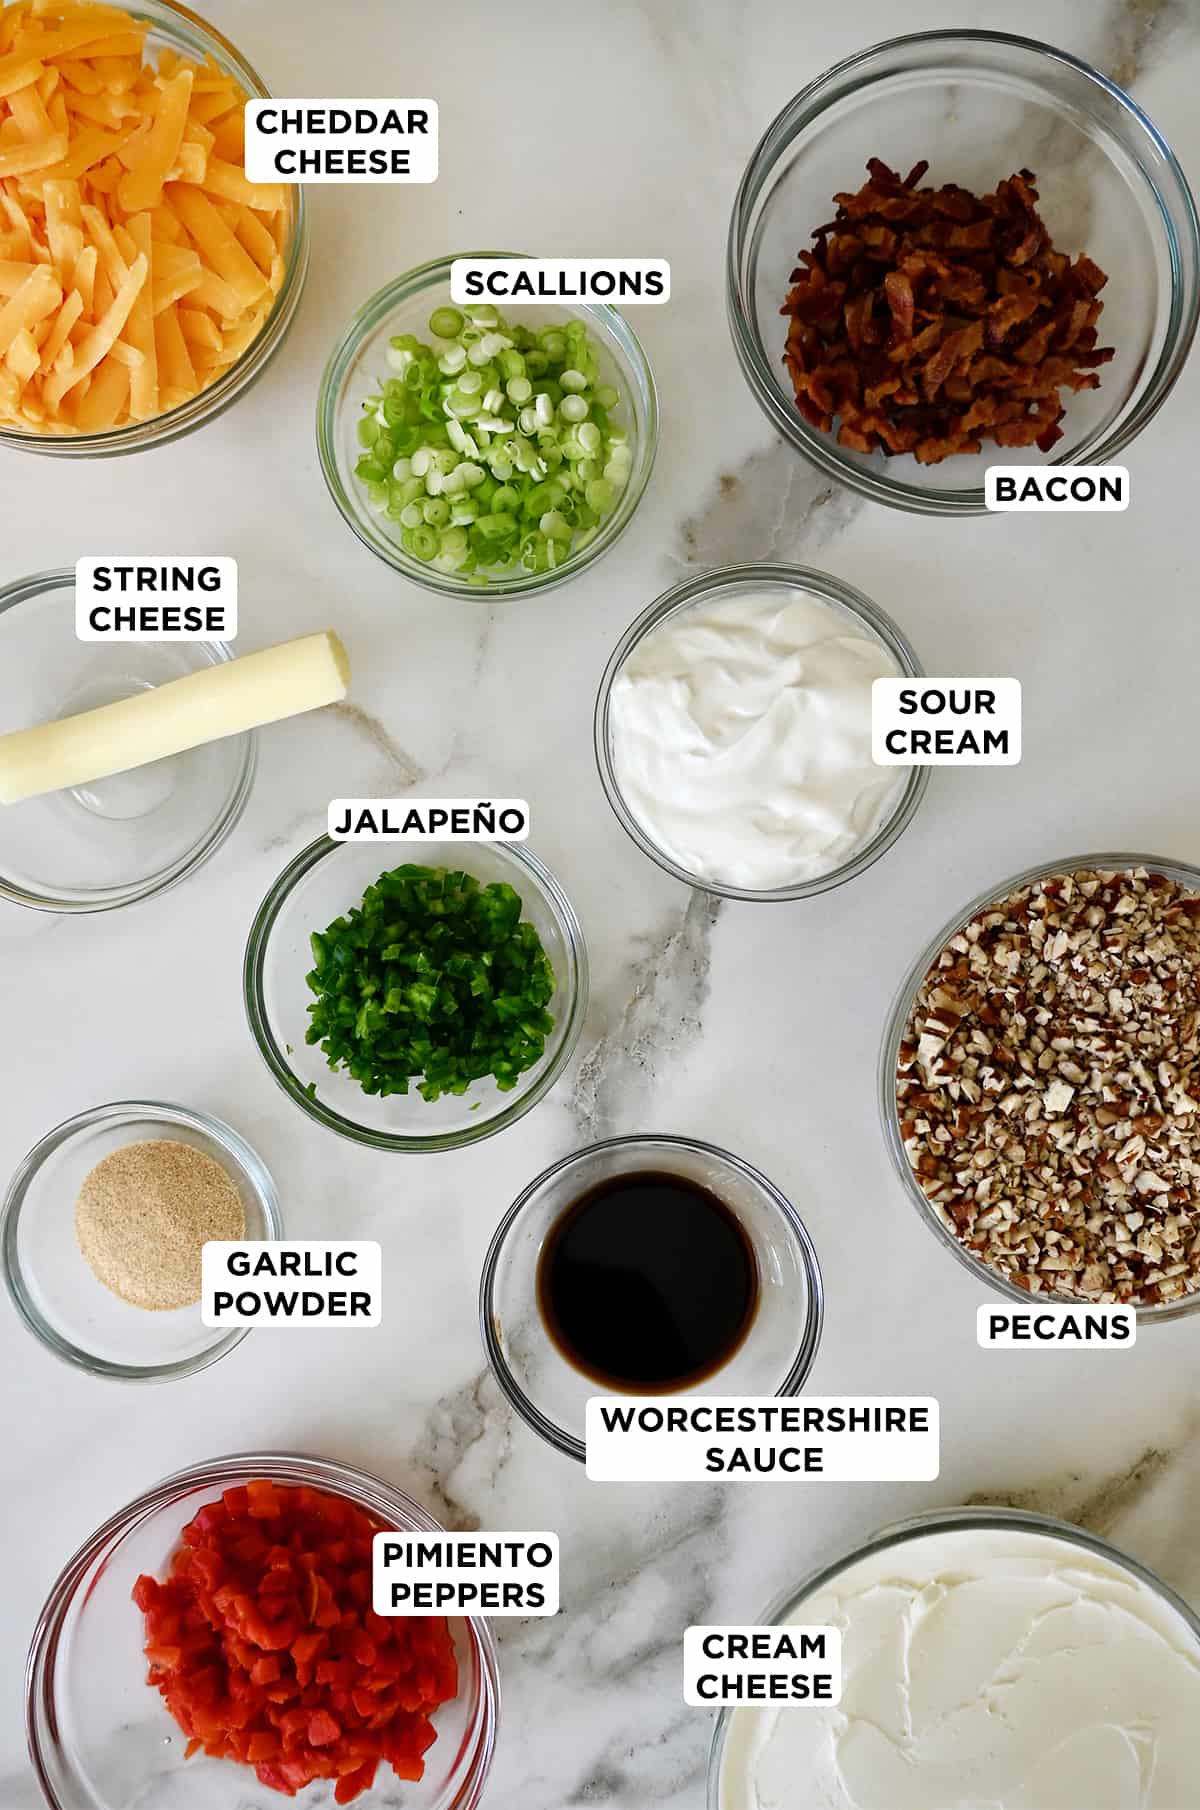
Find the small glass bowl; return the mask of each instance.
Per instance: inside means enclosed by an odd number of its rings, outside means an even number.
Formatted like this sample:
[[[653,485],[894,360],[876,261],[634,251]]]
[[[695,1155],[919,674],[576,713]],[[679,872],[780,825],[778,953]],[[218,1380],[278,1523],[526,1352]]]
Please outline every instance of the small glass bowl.
[[[879,1058],[878,1094],[884,1141],[903,1188],[924,1222],[943,1245],[989,1292],[1028,1307],[1031,1301],[1081,1303],[1080,1297],[1047,1292],[1032,1296],[969,1251],[943,1223],[917,1183],[900,1134],[897,1089],[897,1066],[899,1047],[918,989],[952,936],[989,904],[1001,901],[1022,888],[1054,874],[1075,872],[1083,869],[1119,872],[1141,868],[1162,874],[1192,892],[1200,893],[1200,868],[1144,854],[1116,853],[1087,853],[1041,863],[983,892],[950,919],[909,969],[899,989],[886,1024]],[[1200,1290],[1181,1299],[1160,1305],[1137,1306],[1138,1326],[1175,1320],[1200,1308]]]
[[[243,990],[250,1027],[264,1060],[284,1092],[315,1121],[345,1137],[379,1150],[422,1153],[456,1149],[495,1134],[519,1119],[543,1097],[564,1069],[582,1029],[588,994],[587,948],[576,913],[553,875],[523,844],[428,842],[403,850],[373,842],[338,842],[322,835],[291,860],[264,899],[251,928],[244,959]],[[319,1047],[304,1042],[313,997],[305,983],[312,964],[309,936],[361,903],[364,892],[386,870],[410,859],[419,864],[468,872],[485,885],[498,880],[514,886],[554,968],[557,986],[548,1008],[556,1021],[540,1061],[522,1075],[513,1091],[501,1092],[491,1077],[473,1083],[465,1094],[427,1102],[413,1084],[408,1095],[370,1096],[347,1074],[331,1070]]]
[[[437,307],[450,306],[450,267],[455,258],[513,258],[519,253],[465,252],[431,261],[403,275],[374,294],[351,320],[325,367],[317,406],[317,445],[328,490],[347,524],[365,545],[401,575],[431,591],[482,602],[547,591],[587,568],[614,544],[631,520],[649,480],[657,448],[658,402],[650,366],[635,334],[618,310],[603,304],[512,305],[511,320],[533,328],[572,319],[582,320],[599,348],[603,377],[621,396],[616,415],[628,432],[634,462],[619,502],[588,543],[563,564],[541,575],[519,570],[478,584],[452,573],[443,573],[406,552],[389,522],[368,505],[366,487],[354,474],[362,449],[356,434],[364,400],[389,376],[387,353],[391,337],[405,332],[427,341],[429,316]],[[497,310],[508,319],[509,306],[500,302]]]
[[[244,1208],[247,1239],[275,1240],[283,1236],[280,1208],[273,1180],[259,1156],[232,1127],[206,1114],[157,1101],[124,1101],[94,1107],[62,1123],[42,1138],[17,1167],[0,1208],[5,1279],[12,1299],[27,1328],[58,1357],[94,1375],[132,1381],[164,1381],[186,1376],[209,1366],[242,1342],[247,1328],[221,1331],[202,1325],[199,1303],[170,1311],[148,1311],[128,1304],[97,1280],[80,1250],[75,1233],[75,1203],[84,1179],[97,1163],[119,1148],[144,1140],[165,1139],[189,1144],[218,1162],[236,1187]]]
[[[1200,233],[1188,182],[1161,134],[1127,94],[1080,60],[1044,44],[995,32],[950,30],[915,34],[876,45],[836,65],[807,86],[772,122],[754,152],[735,199],[727,250],[727,303],[736,352],[751,391],[777,432],[819,469],[865,497],[911,512],[960,515],[983,512],[986,465],[1100,463],[1115,460],[1158,411],[1183,368],[1196,328],[1200,290]],[[1084,250],[1109,276],[1100,323],[1100,342],[1117,348],[1114,361],[1100,370],[1101,388],[1066,398],[1062,438],[1052,452],[994,447],[922,467],[910,456],[862,455],[809,425],[797,411],[783,360],[786,331],[780,310],[790,289],[789,275],[814,229],[833,217],[835,192],[859,188],[872,155],[903,171],[928,157],[931,183],[953,181],[984,194],[1019,167],[1035,168],[1044,219],[1056,245],[1072,257]]]
[[[256,381],[282,343],[296,312],[308,267],[309,231],[302,184],[289,185],[292,219],[282,283],[271,310],[255,340],[223,376],[188,401],[149,420],[90,434],[45,434],[0,427],[0,445],[60,457],[107,457],[169,444],[220,415]],[[123,8],[136,20],[147,24],[146,48],[150,53],[170,49],[199,62],[210,61],[237,80],[249,100],[267,98],[269,93],[258,74],[216,27],[174,0],[130,0]]]
[[[832,1586],[857,1565],[880,1553],[895,1552],[898,1572],[904,1563],[900,1554],[909,1543],[936,1535],[1021,1534],[1062,1543],[1068,1550],[1068,1562],[1079,1563],[1097,1559],[1128,1573],[1134,1583],[1146,1587],[1159,1598],[1165,1613],[1180,1620],[1188,1638],[1200,1648],[1200,1619],[1190,1606],[1146,1566],[1113,1545],[1072,1524],[1031,1512],[989,1506],[927,1511],[884,1528],[857,1547],[816,1570],[778,1597],[756,1620],[756,1625],[778,1626],[789,1622],[806,1603]],[[706,1800],[707,1810],[731,1810],[730,1800],[722,1795],[722,1775],[728,1758],[731,1766],[736,1757],[732,1740],[738,1717],[754,1711],[726,1708],[717,1715],[709,1757]],[[974,1793],[987,1796],[987,1779],[972,1776]]]
[[[32,1639],[26,1673],[26,1727],[32,1765],[50,1810],[231,1810],[277,1810],[280,1794],[256,1782],[251,1768],[198,1753],[184,1762],[185,1739],[159,1697],[145,1682],[142,1619],[130,1596],[141,1572],[163,1576],[185,1523],[225,1489],[259,1479],[308,1486],[345,1497],[390,1530],[436,1533],[442,1530],[418,1505],[391,1483],[335,1462],[293,1453],[264,1452],[220,1457],[168,1477],[107,1520],[69,1561],[49,1593]],[[402,1801],[406,1810],[474,1810],[481,1800],[494,1752],[500,1703],[495,1643],[484,1619],[451,1619],[459,1667],[460,1694],[434,1714],[438,1737],[427,1753],[424,1779],[397,1789],[390,1767],[381,1766],[375,1786],[356,1801],[362,1810],[386,1810]]]
[[[544,1170],[517,1198],[497,1228],[485,1261],[480,1286],[480,1326],[487,1357],[503,1393],[532,1430],[561,1453],[585,1461],[585,1402],[605,1389],[569,1363],[550,1338],[537,1307],[537,1270],[543,1243],[563,1212],[591,1188],[614,1176],[648,1170],[678,1174],[708,1189],[735,1212],[755,1251],[760,1292],[756,1312],[746,1336],[722,1368],[692,1388],[678,1391],[681,1400],[696,1394],[792,1396],[800,1392],[815,1358],[822,1330],[824,1296],[820,1268],[809,1233],[792,1205],[764,1175],[734,1154],[688,1138],[647,1134],[606,1140],[582,1149]]]
[[[601,681],[594,713],[594,749],[599,775],[610,806],[630,838],[663,869],[686,884],[717,896],[747,901],[776,902],[809,898],[851,880],[872,865],[898,838],[913,817],[929,782],[929,767],[913,766],[889,813],[872,836],[849,860],[824,875],[780,889],[748,890],[699,876],[684,868],[655,843],[624,800],[617,776],[610,713],[611,691],[620,672],[642,639],[669,617],[726,594],[796,595],[814,598],[846,616],[854,631],[878,643],[895,663],[899,675],[919,677],[924,671],[913,649],[896,624],[860,591],[831,575],[808,567],[765,562],[714,568],[678,583],[650,604],[628,628],[610,658]]]
[[[124,774],[3,807],[3,851],[0,855],[0,898],[35,909],[63,913],[103,912],[163,893],[197,868],[224,842],[245,808],[254,775],[256,747],[253,731],[215,741]],[[73,570],[61,569],[24,578],[0,589],[0,734],[105,705],[235,657],[226,643],[83,642],[75,638],[75,582]]]

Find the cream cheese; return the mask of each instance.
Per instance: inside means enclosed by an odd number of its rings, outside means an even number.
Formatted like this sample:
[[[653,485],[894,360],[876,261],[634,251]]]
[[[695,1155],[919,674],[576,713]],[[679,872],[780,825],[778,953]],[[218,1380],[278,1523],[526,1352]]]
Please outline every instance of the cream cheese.
[[[731,1717],[720,1777],[719,1810],[1186,1810],[1200,1795],[1200,1643],[1175,1610],[1132,1573],[1066,1542],[1014,1527],[922,1535],[856,1562],[793,1611],[795,1622],[837,1625],[843,1633],[843,1694],[838,1706],[737,1709]]]
[[[609,724],[614,774],[627,807],[651,843],[697,878],[754,891],[782,888],[818,878],[843,865],[871,838],[894,807],[907,779],[907,769],[875,766],[871,757],[871,688],[875,677],[896,676],[899,669],[882,643],[854,629],[847,616],[813,596],[779,593],[717,596],[668,617],[642,637],[610,689]]]

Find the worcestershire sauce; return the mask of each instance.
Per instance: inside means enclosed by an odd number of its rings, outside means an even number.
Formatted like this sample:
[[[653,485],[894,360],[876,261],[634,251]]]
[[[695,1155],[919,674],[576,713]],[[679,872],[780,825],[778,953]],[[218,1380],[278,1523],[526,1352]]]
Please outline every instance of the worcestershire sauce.
[[[717,1196],[683,1176],[662,1172],[637,1172],[614,1177],[597,1185],[567,1208],[550,1230],[539,1259],[537,1289],[539,1310],[551,1337],[570,1363],[599,1384],[618,1391],[661,1393],[683,1388],[706,1378],[728,1361],[746,1336],[757,1306],[759,1287],[754,1251],[737,1217]]]

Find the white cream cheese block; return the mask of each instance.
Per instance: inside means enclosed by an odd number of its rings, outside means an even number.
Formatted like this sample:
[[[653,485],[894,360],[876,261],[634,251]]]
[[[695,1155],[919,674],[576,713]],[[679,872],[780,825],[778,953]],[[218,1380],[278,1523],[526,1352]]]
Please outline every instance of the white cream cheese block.
[[[1135,1573],[1069,1542],[1023,1529],[994,1526],[919,1535],[859,1559],[792,1610],[791,1620],[842,1629],[843,1692],[839,1704],[737,1709],[731,1716],[720,1776],[719,1810],[1181,1810],[1200,1801],[1200,1640],[1170,1604]]]

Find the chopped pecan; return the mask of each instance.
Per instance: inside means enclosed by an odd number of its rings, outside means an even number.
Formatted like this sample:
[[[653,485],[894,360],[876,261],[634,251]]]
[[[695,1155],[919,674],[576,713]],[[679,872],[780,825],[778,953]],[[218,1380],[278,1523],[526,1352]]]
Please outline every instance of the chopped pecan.
[[[1050,876],[984,908],[952,937],[917,991],[902,1037],[896,1087],[906,1156],[932,1209],[975,1256],[1030,1293],[1148,1305],[1173,1302],[1200,1290],[1200,897],[1160,873],[1081,871]]]

